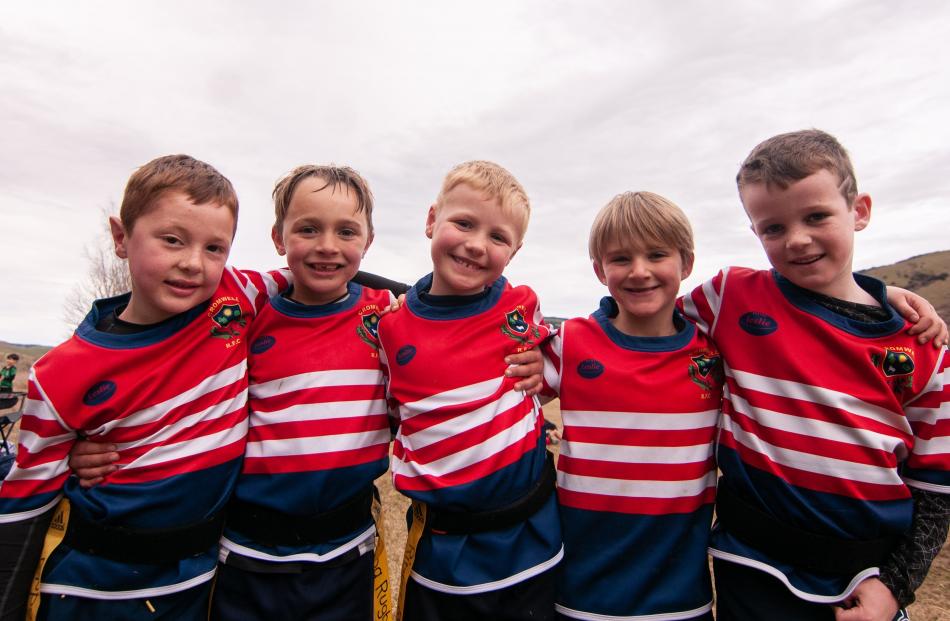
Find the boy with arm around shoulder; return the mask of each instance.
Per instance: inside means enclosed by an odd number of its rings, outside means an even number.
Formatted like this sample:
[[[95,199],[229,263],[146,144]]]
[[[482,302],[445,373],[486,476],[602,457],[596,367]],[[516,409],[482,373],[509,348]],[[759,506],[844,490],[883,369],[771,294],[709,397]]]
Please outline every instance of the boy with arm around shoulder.
[[[526,287],[512,287],[501,274],[522,243],[529,215],[528,198],[511,173],[491,162],[474,161],[456,166],[447,176],[426,221],[426,234],[431,240],[433,273],[416,282],[400,311],[382,318],[378,331],[381,359],[388,376],[388,392],[398,411],[400,426],[394,442],[392,470],[396,489],[413,499],[413,515],[404,569],[400,611],[404,619],[552,619],[554,611],[553,568],[562,556],[560,531],[554,494],[553,468],[547,456],[537,401],[516,389],[501,360],[507,354],[535,348],[547,335],[534,293]]]
[[[205,617],[224,507],[240,469],[247,429],[245,327],[269,294],[284,284],[281,277],[239,272],[225,266],[236,225],[238,201],[230,182],[212,167],[187,155],[159,157],[135,171],[126,187],[119,218],[109,219],[117,255],[129,261],[132,292],[97,302],[71,339],[46,354],[32,367],[16,465],[0,488],[0,532],[20,531],[55,512],[36,580],[37,590],[30,599],[30,618],[136,618],[148,613],[166,619],[197,619]],[[115,444],[123,468],[109,477],[109,485],[84,490],[68,475],[67,454],[80,434]],[[23,615],[27,586],[37,564],[35,545],[45,529],[39,523],[23,532],[27,553],[4,555],[9,563],[0,614]]]
[[[387,619],[392,615],[387,581],[374,585],[374,567],[385,569],[384,549],[373,514],[374,480],[387,471],[390,430],[384,383],[374,342],[368,336],[393,298],[389,292],[364,287],[352,281],[374,237],[372,221],[373,197],[365,180],[350,167],[305,165],[296,168],[278,182],[273,191],[276,219],[271,235],[279,254],[285,255],[294,280],[292,286],[269,300],[249,332],[249,426],[246,456],[229,507],[221,549],[219,570],[212,599],[212,620],[276,619]]]
[[[559,568],[557,611],[563,619],[712,619],[712,593],[706,552],[715,496],[716,470],[713,452],[721,399],[722,369],[718,353],[711,341],[675,309],[681,279],[688,277],[693,265],[693,234],[687,218],[678,207],[666,199],[650,192],[626,192],[614,198],[599,212],[591,229],[589,248],[595,274],[611,293],[590,317],[566,320],[545,348],[550,364],[544,373],[549,387],[560,395],[563,431],[558,468],[558,494],[566,555]]]
[[[718,452],[721,477],[712,542],[720,619],[892,619],[910,601],[947,534],[950,491],[950,405],[946,386],[947,349],[922,345],[905,333],[906,323],[888,307],[883,283],[852,273],[854,233],[868,226],[871,198],[858,192],[849,156],[833,137],[816,129],[775,136],[754,148],[743,164],[737,178],[742,203],[774,269],[765,272],[731,267],[693,291],[684,304],[687,313],[717,341],[725,363],[727,382]]]

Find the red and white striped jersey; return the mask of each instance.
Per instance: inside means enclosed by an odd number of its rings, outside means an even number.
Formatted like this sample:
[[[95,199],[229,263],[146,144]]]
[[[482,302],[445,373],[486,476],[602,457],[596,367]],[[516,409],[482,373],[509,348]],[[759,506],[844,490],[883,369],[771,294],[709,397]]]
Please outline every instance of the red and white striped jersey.
[[[33,367],[23,417],[16,465],[0,487],[0,525],[38,516],[54,506],[65,489],[73,510],[100,524],[143,529],[177,528],[198,522],[220,511],[230,494],[243,457],[247,428],[247,329],[258,308],[287,281],[279,272],[264,275],[227,268],[210,301],[139,333],[115,334],[96,330],[98,319],[127,303],[129,295],[98,301],[72,338],[44,355]],[[118,563],[67,550],[60,546],[45,567],[42,592],[111,598],[144,597],[183,590],[212,577],[216,554],[188,559],[172,566],[155,565],[118,572]],[[81,489],[73,478],[68,480],[68,452],[80,433],[92,440],[116,444],[119,468],[93,489]]]
[[[716,468],[713,453],[722,393],[722,372],[719,354],[708,338],[676,313],[678,332],[670,337],[635,337],[622,333],[609,322],[618,312],[613,298],[605,297],[592,317],[567,320],[546,347],[545,381],[559,395],[564,429],[558,464],[558,496],[561,507],[565,554],[559,573],[558,611],[572,618],[690,618],[710,610],[712,597],[706,552],[716,486]]]
[[[536,399],[513,389],[516,379],[506,377],[504,356],[538,346],[548,335],[535,294],[527,287],[511,287],[502,276],[485,294],[464,303],[440,305],[427,301],[431,274],[411,288],[403,308],[382,318],[379,328],[380,355],[388,380],[388,392],[398,412],[399,428],[394,443],[392,466],[394,484],[403,494],[439,509],[482,511],[502,507],[523,496],[540,477],[546,453],[541,431],[542,423]],[[448,592],[477,592],[497,589],[528,578],[556,564],[560,551],[560,531],[553,497],[549,509],[539,511],[541,524],[526,523],[508,532],[424,538],[417,552],[413,578],[429,587]]]
[[[377,351],[375,331],[382,311],[393,299],[388,291],[371,290],[350,282],[348,298],[330,305],[306,306],[276,295],[262,311],[247,336],[250,344],[249,367],[250,424],[244,465],[234,493],[239,499],[299,517],[332,510],[367,488],[388,469],[390,431],[384,380]],[[374,535],[371,519],[353,526],[353,535],[341,541],[315,545],[269,547],[227,529],[222,544],[223,550],[269,561],[285,560],[322,562],[333,558]]]
[[[730,267],[696,289],[684,301],[685,312],[715,339],[723,356],[727,380],[718,455],[724,485],[782,521],[819,534],[847,539],[869,539],[902,533],[909,526],[913,508],[908,486],[950,494],[950,381],[946,348],[938,350],[906,334],[904,321],[894,313],[889,321],[870,323],[852,320],[822,307],[805,292],[775,272]],[[840,600],[864,577],[877,574],[877,568],[869,568],[855,576],[816,576],[766,557],[718,527],[713,536],[713,555],[782,576],[796,595],[819,603]],[[883,283],[857,274],[858,283],[886,306]]]

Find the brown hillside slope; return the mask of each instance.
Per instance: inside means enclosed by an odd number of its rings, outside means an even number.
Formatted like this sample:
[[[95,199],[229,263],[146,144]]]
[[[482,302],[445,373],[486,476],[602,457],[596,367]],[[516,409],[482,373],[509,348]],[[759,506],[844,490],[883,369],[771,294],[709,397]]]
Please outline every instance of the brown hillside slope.
[[[945,320],[950,322],[950,250],[946,250],[913,257],[891,265],[872,268],[862,272],[892,285],[905,288],[915,292],[929,300]]]

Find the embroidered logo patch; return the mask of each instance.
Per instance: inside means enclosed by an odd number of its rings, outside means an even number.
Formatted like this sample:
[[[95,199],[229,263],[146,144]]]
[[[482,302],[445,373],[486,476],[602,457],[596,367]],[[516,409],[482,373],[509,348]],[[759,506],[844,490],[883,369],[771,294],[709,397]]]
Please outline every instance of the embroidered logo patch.
[[[248,321],[244,318],[242,309],[235,296],[227,296],[215,300],[209,307],[207,312],[215,325],[211,328],[210,335],[215,338],[230,340],[240,336],[239,328],[244,328]]]
[[[587,359],[580,362],[577,366],[577,373],[582,377],[586,379],[593,379],[601,375],[604,371],[604,365],[600,362],[594,359]]]
[[[722,367],[721,356],[712,352],[705,352],[690,357],[691,363],[688,369],[690,380],[705,390],[712,392],[718,384],[720,386],[724,378]]]
[[[525,307],[519,306],[505,314],[505,322],[501,325],[501,330],[504,335],[518,342],[522,348],[527,349],[532,345],[537,343],[541,338],[541,333],[538,327],[529,324],[525,317]]]
[[[881,370],[892,390],[896,394],[900,394],[913,386],[913,375],[915,368],[912,349],[905,347],[896,346],[894,347],[885,347],[882,352],[872,352],[871,357],[872,364]]]
[[[357,333],[361,340],[371,347],[374,351],[378,349],[378,324],[381,317],[377,311],[377,307],[373,306],[371,311],[360,315],[360,325],[357,326]]]
[[[251,353],[256,354],[261,354],[265,352],[275,345],[276,341],[275,337],[269,335],[265,335],[255,339],[251,346]]]
[[[90,406],[100,405],[110,399],[115,393],[117,389],[115,382],[109,380],[105,380],[97,383],[87,390],[82,399],[84,404]]]
[[[746,332],[755,336],[764,336],[772,333],[776,331],[778,327],[777,322],[767,314],[755,312],[749,312],[742,315],[739,320],[740,327]]]
[[[396,362],[401,366],[406,364],[410,362],[416,353],[416,348],[411,345],[406,345],[399,349],[396,355]]]

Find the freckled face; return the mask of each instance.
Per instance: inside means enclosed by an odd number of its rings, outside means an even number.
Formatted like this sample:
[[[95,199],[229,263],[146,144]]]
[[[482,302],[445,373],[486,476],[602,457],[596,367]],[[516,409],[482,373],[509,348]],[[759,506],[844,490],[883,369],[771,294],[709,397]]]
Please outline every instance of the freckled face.
[[[214,203],[195,204],[182,192],[172,191],[160,196],[151,208],[134,222],[131,231],[126,230],[118,218],[110,218],[110,225],[117,256],[127,259],[132,281],[132,293],[130,302],[119,318],[132,323],[145,324],[156,323],[187,310],[209,299],[219,284],[228,257],[236,221],[228,207]]]
[[[304,304],[316,305],[328,303],[343,296],[347,290],[347,284],[358,271],[362,258],[372,241],[367,215],[358,211],[357,197],[345,185],[326,186],[326,181],[318,177],[310,177],[299,182],[291,199],[281,231],[273,230],[272,237],[279,254],[285,255],[294,279],[293,299]]]
[[[431,255],[433,263],[433,280],[430,292],[436,295],[466,295],[479,293],[498,279],[521,245],[523,232],[517,219],[505,211],[498,200],[488,198],[481,192],[463,183],[444,194],[441,206],[429,208],[425,234],[431,239]]]

